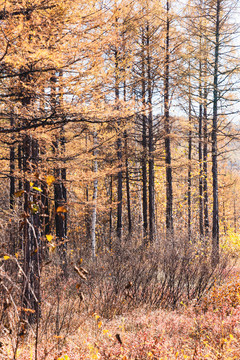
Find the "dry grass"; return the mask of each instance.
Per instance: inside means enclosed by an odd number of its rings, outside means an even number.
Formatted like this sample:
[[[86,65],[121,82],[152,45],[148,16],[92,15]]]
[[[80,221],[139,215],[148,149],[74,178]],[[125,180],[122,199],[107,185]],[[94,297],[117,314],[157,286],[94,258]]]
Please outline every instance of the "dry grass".
[[[223,285],[216,285],[202,298],[201,302],[194,300],[187,304],[180,302],[178,308],[174,310],[151,310],[147,304],[120,315],[114,315],[108,319],[97,313],[93,313],[87,299],[83,300],[76,295],[80,289],[76,289],[77,278],[73,278],[66,283],[54,274],[48,279],[49,289],[43,293],[43,301],[42,318],[39,335],[38,354],[38,360],[50,360],[59,359],[63,360],[100,359],[130,359],[134,360],[157,359],[193,359],[197,360],[208,359],[233,359],[240,360],[240,298],[239,291],[240,285],[239,269],[235,268],[228,277]],[[29,334],[21,337],[17,356],[19,360],[34,360],[35,348],[34,328]],[[13,359],[13,350],[15,342],[13,333],[6,333],[1,339],[1,360]]]

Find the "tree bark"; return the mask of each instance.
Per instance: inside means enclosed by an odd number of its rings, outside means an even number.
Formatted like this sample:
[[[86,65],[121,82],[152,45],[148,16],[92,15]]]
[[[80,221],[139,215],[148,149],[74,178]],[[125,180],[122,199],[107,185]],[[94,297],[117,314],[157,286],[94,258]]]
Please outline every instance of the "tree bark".
[[[212,133],[212,167],[213,189],[213,202],[212,225],[212,266],[215,267],[219,262],[219,213],[218,190],[218,151],[217,142],[218,120],[218,96],[219,88],[218,79],[219,49],[220,23],[220,0],[216,0],[216,13],[215,36],[215,43],[214,66],[214,74],[213,105]]]
[[[146,77],[145,64],[145,36],[143,28],[142,30],[142,51],[141,68],[142,66],[141,73],[142,71],[141,78],[141,87],[142,87],[141,91],[143,111],[142,116],[142,154],[141,158],[142,176],[142,201],[143,207],[142,205],[143,217],[143,238],[144,244],[147,244],[148,240],[148,221],[147,188],[147,120],[145,110],[146,112],[146,80],[145,75]]]
[[[152,90],[151,69],[150,46],[149,23],[146,29],[146,33],[147,57],[147,78],[148,98],[147,102],[148,108],[148,154],[149,180],[148,184],[149,194],[149,238],[150,242],[153,242],[155,235],[155,204],[154,173],[154,142],[153,125],[152,102]]]
[[[128,232],[130,236],[132,229],[131,206],[130,191],[130,187],[129,172],[128,153],[128,138],[127,131],[124,132],[125,142],[125,159],[126,177],[126,186],[127,200],[127,204],[128,222]]]
[[[93,196],[92,201],[93,199],[92,214],[91,233],[91,242],[92,256],[92,260],[95,261],[96,259],[96,230],[97,210],[97,203],[98,183],[97,175],[98,169],[98,165],[96,155],[97,157],[97,147],[96,149],[97,143],[97,133],[98,132],[94,131],[93,136],[93,142],[94,148],[93,152],[94,160],[93,170],[95,177],[94,181]]]
[[[190,242],[192,238],[192,111],[191,106],[192,108],[191,91],[191,75],[190,70],[191,72],[190,60],[189,63],[189,87],[188,91],[189,105],[188,103],[189,111],[189,115],[188,113],[189,118],[189,122],[188,141],[188,190],[187,194],[188,210],[188,241]]]
[[[199,122],[198,127],[199,125],[198,132],[198,149],[199,171],[199,230],[200,238],[202,239],[204,234],[203,221],[203,141],[202,137],[203,127],[202,122],[203,124],[203,116],[202,95],[202,61],[200,58],[199,67],[199,102],[200,100],[199,109]],[[201,52],[201,38],[200,40],[200,54]]]
[[[120,135],[120,131],[121,123],[119,117],[117,121],[118,127],[117,149],[118,168],[119,168],[117,175],[118,182],[117,187],[117,236],[119,240],[119,244],[121,243],[122,235],[122,194],[123,190],[122,171],[122,140]],[[119,109],[119,104],[118,106],[119,98],[119,52],[116,48],[115,51],[115,93],[116,109]],[[117,23],[117,18],[116,21]]]
[[[170,37],[170,30],[169,7],[169,1],[167,0],[166,4],[167,8],[166,21],[165,49],[165,61],[164,84],[164,118],[165,140],[165,153],[166,175],[166,235],[167,239],[173,238],[174,227],[173,224],[173,200],[172,177],[171,150],[170,132],[170,126],[169,103],[169,61],[170,53],[169,49]]]
[[[204,202],[204,226],[205,238],[207,238],[209,234],[209,224],[208,205],[208,158],[207,160],[208,154],[208,125],[207,104],[207,96],[208,98],[207,82],[206,78],[207,74],[207,61],[205,61],[204,66],[204,94],[203,115],[203,180]]]

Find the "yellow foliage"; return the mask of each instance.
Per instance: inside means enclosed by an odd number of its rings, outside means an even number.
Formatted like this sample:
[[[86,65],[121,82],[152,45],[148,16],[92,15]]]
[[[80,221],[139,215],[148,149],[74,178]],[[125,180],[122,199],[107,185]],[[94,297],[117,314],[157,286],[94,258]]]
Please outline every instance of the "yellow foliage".
[[[240,305],[240,279],[238,279],[218,287],[214,287],[208,296],[204,298],[202,303],[204,308],[207,309],[211,307],[215,310],[220,310],[226,307],[230,312],[231,308],[235,308]]]
[[[227,253],[236,257],[237,255],[237,258],[240,254],[240,234],[236,233],[232,230],[230,229],[227,233],[221,244],[221,247],[225,253]]]
[[[46,235],[46,239],[50,242],[52,241],[53,237],[52,235]]]
[[[49,175],[48,177],[47,175],[46,181],[48,185],[48,186],[52,186],[50,185],[55,182],[55,177],[51,175]]]
[[[58,213],[66,213],[67,211],[67,209],[63,206],[59,206],[56,211]]]

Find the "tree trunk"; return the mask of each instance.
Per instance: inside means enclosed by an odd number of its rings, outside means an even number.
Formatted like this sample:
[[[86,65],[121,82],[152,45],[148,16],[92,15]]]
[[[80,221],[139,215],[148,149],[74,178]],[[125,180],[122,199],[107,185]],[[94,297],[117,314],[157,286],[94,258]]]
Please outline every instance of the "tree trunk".
[[[128,144],[127,142],[128,138],[127,131],[124,132],[125,142],[125,159],[126,177],[126,186],[127,200],[127,204],[128,222],[128,232],[130,236],[132,229],[131,208],[130,189],[129,173],[128,154]]]
[[[169,1],[167,0],[167,12],[166,27],[165,50],[165,61],[164,84],[164,118],[165,140],[165,153],[166,175],[166,236],[168,240],[173,239],[174,226],[173,225],[173,201],[172,178],[171,151],[170,132],[170,126],[169,103],[169,54],[170,30],[169,7]]]
[[[148,24],[146,29],[147,39],[146,43],[147,47],[147,76],[148,98],[147,102],[148,106],[148,129],[149,133],[148,142],[148,155],[149,161],[148,159],[149,173],[149,182],[148,186],[149,192],[149,238],[150,242],[153,242],[155,235],[155,196],[154,191],[155,193],[154,184],[154,142],[153,125],[152,102],[152,91],[151,70],[150,47],[149,25]]]
[[[120,245],[122,237],[122,183],[122,140],[120,135],[120,131],[121,123],[119,117],[117,121],[118,127],[117,152],[118,166],[119,170],[118,171],[117,177],[118,181],[117,188],[117,203],[118,201],[117,208],[117,236],[119,240],[119,245]],[[115,53],[115,93],[116,109],[119,109],[119,103],[118,105],[119,99],[119,52],[116,48]]]
[[[208,119],[207,110],[207,95],[208,97],[207,88],[207,82],[206,78],[207,74],[207,61],[205,61],[204,68],[204,93],[203,124],[203,180],[204,202],[204,224],[205,238],[207,238],[209,234],[209,225],[208,204],[208,167],[207,163],[208,159],[207,160],[208,154],[208,128],[207,123]]]
[[[199,108],[199,116],[198,141],[198,153],[199,159],[198,157],[199,163],[199,230],[200,238],[202,239],[204,234],[203,223],[203,151],[202,146],[203,148],[202,131],[203,116],[202,95],[202,61],[200,58],[199,67],[199,102],[200,100]],[[200,54],[201,52],[201,38],[200,40]]]
[[[218,153],[217,142],[218,120],[218,90],[218,75],[219,53],[219,42],[220,20],[220,0],[216,0],[216,17],[215,40],[214,68],[214,78],[213,101],[213,109],[212,132],[212,167],[213,189],[213,202],[212,225],[212,266],[215,267],[219,262],[219,216],[218,193]]]
[[[192,238],[192,162],[192,113],[191,109],[192,105],[191,96],[191,75],[190,70],[191,72],[190,60],[189,63],[189,87],[188,91],[189,103],[188,105],[189,109],[189,121],[188,142],[188,190],[187,194],[188,210],[188,241],[190,242]]]
[[[96,155],[97,157],[97,133],[98,132],[94,131],[93,138],[94,151],[93,149],[94,162],[93,169],[95,177],[94,182],[93,196],[92,201],[93,199],[92,214],[91,233],[91,242],[92,256],[92,260],[95,261],[96,257],[96,230],[97,210],[97,202],[98,182],[97,175],[98,169],[98,165]]]
[[[147,244],[148,240],[148,220],[147,197],[147,120],[145,112],[146,110],[146,95],[145,62],[145,39],[144,30],[142,30],[142,56],[141,63],[142,61],[141,67],[142,65],[141,84],[142,88],[141,90],[143,110],[142,119],[142,149],[143,147],[141,160],[142,166],[142,201],[143,207],[142,205],[143,217],[143,228],[144,244]]]
[[[23,156],[24,190],[24,211],[25,215],[24,226],[24,271],[23,296],[23,307],[34,310],[34,313],[27,313],[23,311],[22,316],[31,323],[35,322],[37,318],[36,318],[40,313],[40,275],[41,253],[40,226],[41,193],[37,190],[33,190],[30,186],[29,180],[25,179],[27,174],[32,174],[37,168],[39,148],[38,147],[38,142],[29,135],[24,135],[22,150]],[[34,183],[33,187],[38,188],[40,183],[37,179]]]

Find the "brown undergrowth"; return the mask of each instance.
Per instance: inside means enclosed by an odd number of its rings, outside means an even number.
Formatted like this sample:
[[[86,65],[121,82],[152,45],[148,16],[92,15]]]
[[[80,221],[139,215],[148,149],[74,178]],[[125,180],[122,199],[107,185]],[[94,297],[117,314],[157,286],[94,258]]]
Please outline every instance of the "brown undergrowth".
[[[25,360],[42,360],[127,359],[137,360],[144,359],[233,359],[240,360],[240,298],[239,294],[240,286],[239,270],[236,266],[230,269],[225,260],[213,272],[208,264],[208,252],[197,244],[186,250],[179,245],[173,250],[166,247],[162,252],[153,247],[146,249],[129,247],[105,252],[94,263],[74,257],[71,250],[68,261],[68,278],[66,279],[61,269],[57,252],[42,266],[42,285],[41,316],[38,330],[33,323],[26,332],[23,324],[19,324],[19,305],[17,301],[12,302],[12,297],[17,298],[17,292],[21,290],[20,284],[10,287],[10,279],[4,276],[4,270],[2,266],[2,291],[0,359],[6,360],[14,359]],[[7,261],[13,261],[10,257]]]

